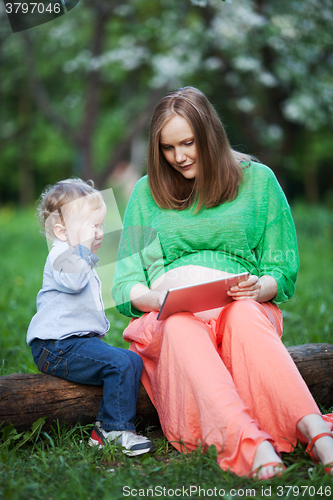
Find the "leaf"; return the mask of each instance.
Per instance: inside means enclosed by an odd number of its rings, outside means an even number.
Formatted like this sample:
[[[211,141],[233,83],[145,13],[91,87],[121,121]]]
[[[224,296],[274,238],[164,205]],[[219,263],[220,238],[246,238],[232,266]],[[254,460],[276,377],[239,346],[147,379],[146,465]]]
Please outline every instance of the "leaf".
[[[147,453],[143,455],[142,456],[140,459],[141,464],[146,464],[151,462],[152,461],[151,456]]]
[[[4,427],[3,431],[2,432],[2,439],[5,440],[9,439],[10,438],[14,435],[18,433],[17,432],[13,424],[9,424],[8,426]]]
[[[2,438],[4,442],[2,443],[0,447],[2,447],[8,445],[13,441],[17,440],[21,437],[23,433],[18,434],[13,424],[10,424],[4,428],[2,432]]]
[[[39,433],[46,420],[46,417],[42,417],[35,422],[34,422],[30,431],[25,432],[25,433],[21,441],[17,444],[13,450],[14,451],[15,451],[28,441],[34,437]]]
[[[218,455],[216,447],[214,444],[212,444],[208,447],[207,451],[207,455],[212,459],[216,460]]]

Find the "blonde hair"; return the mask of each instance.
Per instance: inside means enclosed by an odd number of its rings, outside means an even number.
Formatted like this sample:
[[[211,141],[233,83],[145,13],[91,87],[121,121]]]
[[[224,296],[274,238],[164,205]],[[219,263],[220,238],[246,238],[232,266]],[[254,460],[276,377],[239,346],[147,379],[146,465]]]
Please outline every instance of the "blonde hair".
[[[148,149],[148,177],[152,194],[159,207],[181,210],[189,207],[198,200],[196,210],[199,210],[201,206],[212,207],[236,198],[239,185],[243,178],[243,169],[240,162],[250,163],[251,157],[233,150],[230,145],[225,131],[220,119],[211,103],[203,93],[194,87],[185,87],[167,93],[159,102],[154,109],[150,125]],[[160,146],[160,139],[161,131],[165,124],[177,114],[186,119],[192,128],[197,152],[198,163],[200,167],[194,180],[187,180],[166,161]]]
[[[55,224],[59,222],[64,226],[64,214],[70,210],[70,203],[76,200],[85,199],[89,204],[92,209],[99,208],[103,202],[102,194],[95,188],[92,180],[85,182],[78,178],[73,178],[60,181],[53,185],[46,188],[40,197],[37,206],[37,214],[38,220],[41,226],[41,232],[47,237],[54,237],[53,230]]]

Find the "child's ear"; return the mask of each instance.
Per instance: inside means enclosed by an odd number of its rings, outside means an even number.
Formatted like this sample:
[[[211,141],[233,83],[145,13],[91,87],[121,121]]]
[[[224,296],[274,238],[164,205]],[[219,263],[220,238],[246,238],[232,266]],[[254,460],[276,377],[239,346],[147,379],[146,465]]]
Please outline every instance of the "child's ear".
[[[53,230],[56,238],[57,238],[62,241],[67,241],[67,238],[65,229],[63,225],[59,223],[56,223],[54,226]]]

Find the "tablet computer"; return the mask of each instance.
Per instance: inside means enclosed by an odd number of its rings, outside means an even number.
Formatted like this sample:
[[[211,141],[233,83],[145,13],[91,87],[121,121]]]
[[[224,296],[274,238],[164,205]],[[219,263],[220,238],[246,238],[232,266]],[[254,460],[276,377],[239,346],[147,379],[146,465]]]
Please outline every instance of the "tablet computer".
[[[164,301],[157,317],[158,320],[162,320],[175,313],[180,312],[189,312],[193,313],[225,306],[233,300],[227,293],[230,287],[238,284],[239,282],[247,280],[250,273],[246,272],[217,280],[175,288],[169,289],[165,297]]]

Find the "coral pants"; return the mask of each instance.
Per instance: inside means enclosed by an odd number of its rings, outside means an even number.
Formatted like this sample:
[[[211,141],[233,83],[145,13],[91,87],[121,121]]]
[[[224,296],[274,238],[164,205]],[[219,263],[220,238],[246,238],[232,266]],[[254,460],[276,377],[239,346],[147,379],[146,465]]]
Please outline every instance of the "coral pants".
[[[297,422],[306,415],[320,412],[297,368],[280,339],[282,332],[282,314],[278,307],[271,303],[260,303],[248,299],[234,302],[223,308],[217,320],[211,319],[208,323],[190,313],[177,313],[162,321],[156,321],[157,312],[147,313],[140,318],[132,320],[124,332],[124,338],[131,343],[131,349],[142,357],[144,366],[142,381],[158,413],[163,431],[168,440],[179,450],[193,450],[200,442],[204,446],[215,445],[218,452],[218,461],[221,468],[242,475],[250,473],[257,447],[263,440],[270,440],[278,451],[290,452],[300,436],[296,429]]]

